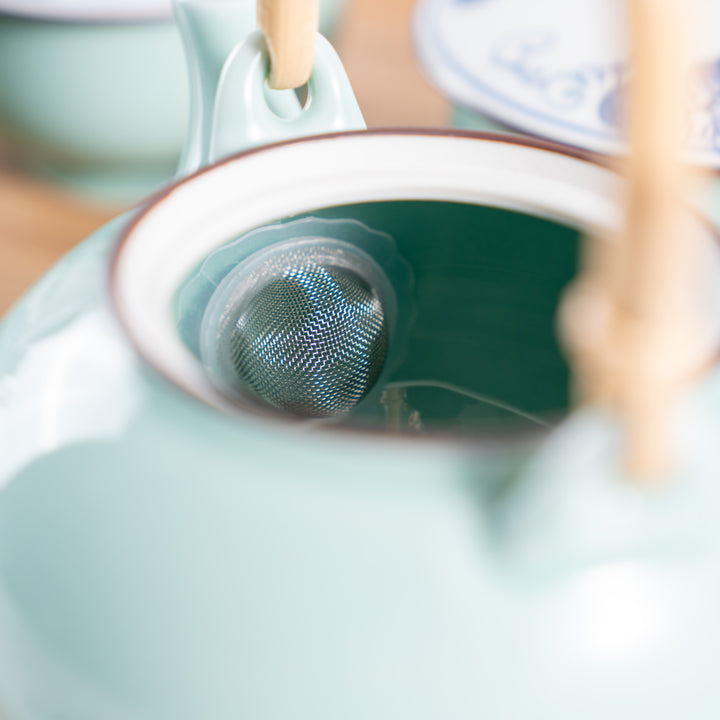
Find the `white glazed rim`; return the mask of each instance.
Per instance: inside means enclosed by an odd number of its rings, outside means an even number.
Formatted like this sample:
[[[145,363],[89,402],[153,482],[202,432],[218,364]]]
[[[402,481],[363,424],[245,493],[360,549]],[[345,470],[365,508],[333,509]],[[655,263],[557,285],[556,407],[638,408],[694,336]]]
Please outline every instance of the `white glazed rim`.
[[[56,21],[90,23],[101,22],[115,22],[168,20],[172,19],[172,8],[170,0],[0,0],[0,15],[9,15],[21,18],[42,21]]]
[[[204,169],[164,191],[136,216],[117,243],[111,270],[111,291],[117,315],[142,357],[161,374],[188,393],[228,413],[238,408],[215,388],[197,358],[187,348],[176,331],[172,315],[173,300],[178,286],[209,252],[242,233],[286,216],[315,209],[366,201],[401,200],[442,200],[505,207],[576,226],[597,229],[618,226],[618,178],[609,170],[585,158],[559,151],[552,144],[474,133],[421,130],[378,130],[340,133],[284,142],[245,152]]]
[[[139,214],[118,243],[111,273],[111,287],[117,313],[137,349],[150,365],[184,390],[225,412],[237,408],[214,387],[198,359],[187,349],[175,329],[171,311],[176,290],[195,266],[215,248],[251,229],[307,210],[367,201],[400,200],[442,200],[504,207],[592,229],[618,226],[617,180],[610,171],[588,160],[561,152],[548,143],[514,141],[502,136],[424,131],[360,131],[285,142],[252,150],[209,167],[169,188]]]

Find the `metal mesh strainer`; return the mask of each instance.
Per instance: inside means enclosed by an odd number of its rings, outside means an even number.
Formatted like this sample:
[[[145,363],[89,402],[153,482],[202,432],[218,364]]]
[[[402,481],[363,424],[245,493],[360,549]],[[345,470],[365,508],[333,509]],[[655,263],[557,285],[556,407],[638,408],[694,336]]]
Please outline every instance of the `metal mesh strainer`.
[[[316,239],[271,249],[243,263],[222,283],[228,288],[219,288],[219,298],[214,298],[215,312],[219,311],[218,335],[214,338],[221,375],[232,385],[261,398],[274,407],[305,417],[328,417],[348,411],[364,397],[377,379],[384,365],[388,342],[387,316],[377,288],[379,268],[362,251],[337,241],[320,241]]]

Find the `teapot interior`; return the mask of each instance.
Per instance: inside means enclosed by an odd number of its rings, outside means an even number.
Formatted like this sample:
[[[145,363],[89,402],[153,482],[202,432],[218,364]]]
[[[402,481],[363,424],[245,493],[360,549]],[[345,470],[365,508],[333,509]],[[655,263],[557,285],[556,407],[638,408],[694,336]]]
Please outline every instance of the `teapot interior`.
[[[579,231],[563,223],[513,210],[461,202],[406,200],[390,200],[329,207],[278,220],[282,224],[305,218],[360,221],[370,229],[391,235],[401,258],[409,265],[413,281],[407,297],[398,296],[400,326],[390,338],[389,358],[394,356],[373,388],[353,410],[330,420],[334,424],[417,433],[436,432],[464,435],[480,431],[531,429],[563,416],[568,406],[569,371],[555,338],[555,314],[562,290],[576,274]]]

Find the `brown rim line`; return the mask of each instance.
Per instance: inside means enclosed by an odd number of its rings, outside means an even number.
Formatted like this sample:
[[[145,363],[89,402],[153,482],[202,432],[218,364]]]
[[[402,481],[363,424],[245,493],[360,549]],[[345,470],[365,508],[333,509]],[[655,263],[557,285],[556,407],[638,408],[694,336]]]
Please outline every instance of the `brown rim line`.
[[[259,407],[247,408],[223,397],[224,402],[214,402],[172,377],[147,355],[126,322],[117,302],[117,268],[119,259],[125,244],[135,228],[153,209],[178,189],[213,170],[241,159],[271,150],[310,141],[339,140],[350,137],[439,137],[478,140],[525,147],[568,157],[608,170],[613,171],[614,159],[581,149],[564,146],[553,141],[531,138],[518,138],[500,133],[477,132],[468,130],[437,128],[400,128],[394,127],[328,133],[280,141],[239,152],[202,168],[159,190],[142,203],[119,233],[111,254],[108,270],[110,303],[115,316],[133,347],[146,365],[165,381],[186,395],[229,416],[261,419],[275,426],[300,428],[308,424],[269,408]],[[526,430],[481,430],[464,437],[451,434],[443,435],[440,430],[416,437],[406,433],[394,433],[384,430],[322,423],[322,430],[387,439],[395,443],[399,440],[416,444],[420,441],[430,441],[462,446],[472,445],[477,448],[479,443],[520,443],[546,436],[548,429]],[[706,222],[719,247],[720,236],[712,223]]]

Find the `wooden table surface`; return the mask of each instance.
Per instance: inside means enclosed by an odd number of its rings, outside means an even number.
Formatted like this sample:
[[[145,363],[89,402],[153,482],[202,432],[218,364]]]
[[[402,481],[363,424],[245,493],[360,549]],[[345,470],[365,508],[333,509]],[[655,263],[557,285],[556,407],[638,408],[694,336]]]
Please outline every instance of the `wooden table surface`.
[[[347,9],[334,40],[369,126],[442,126],[448,122],[448,107],[442,97],[425,82],[419,70],[413,50],[410,32],[410,19],[414,0],[348,0]],[[69,249],[124,208],[120,207],[99,207],[67,195],[58,189],[23,175],[5,162],[0,165],[0,316],[4,313],[18,296],[44,271]]]

